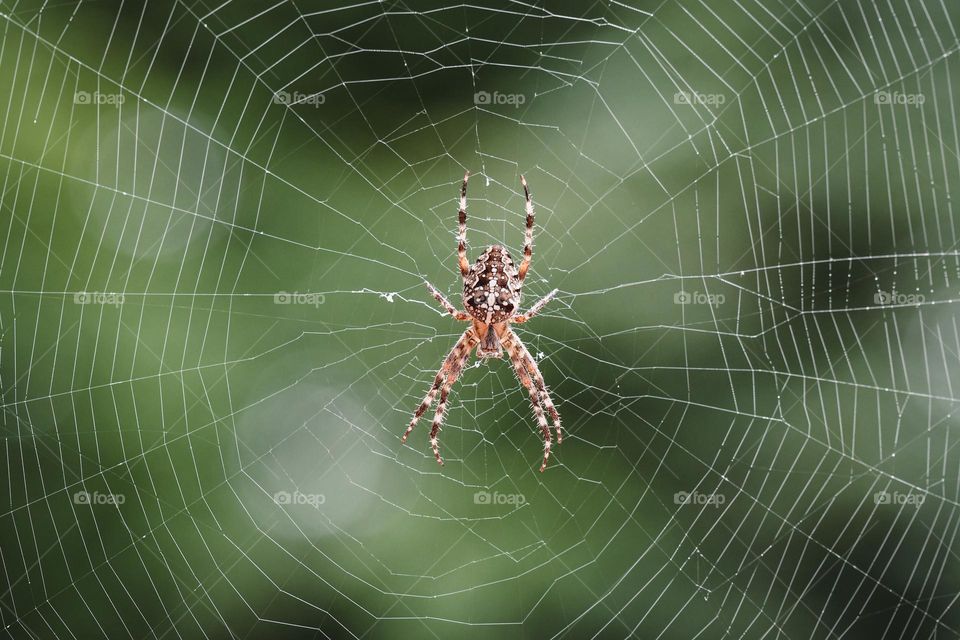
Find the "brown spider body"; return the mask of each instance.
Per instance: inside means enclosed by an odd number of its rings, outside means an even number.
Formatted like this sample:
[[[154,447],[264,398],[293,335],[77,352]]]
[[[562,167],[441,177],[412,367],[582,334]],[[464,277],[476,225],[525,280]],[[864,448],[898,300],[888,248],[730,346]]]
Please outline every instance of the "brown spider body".
[[[507,250],[499,245],[493,245],[485,250],[471,268],[469,274],[464,280],[463,300],[466,311],[475,319],[484,324],[495,324],[506,322],[520,305],[521,284],[517,277],[517,270]]]
[[[487,248],[472,267],[464,281],[463,303],[466,310],[473,319],[474,329],[480,338],[477,353],[480,358],[499,358],[503,355],[500,340],[508,321],[519,307],[522,286],[517,277],[517,270],[508,251],[499,245],[494,245]]]
[[[544,457],[539,471],[544,471],[550,453],[551,437],[546,415],[550,415],[557,434],[557,444],[562,441],[560,417],[550,397],[536,362],[509,325],[525,322],[538,313],[556,294],[555,289],[524,313],[518,315],[523,282],[531,263],[534,216],[532,203],[525,179],[521,176],[526,202],[526,224],[523,259],[518,269],[507,250],[498,244],[488,247],[471,267],[466,252],[466,192],[469,173],[464,176],[460,198],[458,244],[458,263],[463,281],[463,303],[465,311],[459,311],[432,285],[425,283],[439,303],[458,321],[471,321],[471,325],[464,333],[448,354],[429,391],[417,410],[402,438],[403,443],[422,415],[430,406],[439,390],[440,396],[430,435],[430,443],[438,463],[443,464],[439,451],[437,436],[441,426],[449,393],[474,347],[479,358],[500,358],[506,349],[520,382],[527,389],[544,441]]]

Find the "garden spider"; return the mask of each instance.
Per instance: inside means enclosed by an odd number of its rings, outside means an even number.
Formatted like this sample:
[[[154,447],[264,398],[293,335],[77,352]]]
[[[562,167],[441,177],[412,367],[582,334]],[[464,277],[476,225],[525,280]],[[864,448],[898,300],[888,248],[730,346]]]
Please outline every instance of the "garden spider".
[[[526,181],[521,174],[521,181],[525,196],[526,223],[523,259],[518,269],[505,248],[499,245],[488,246],[471,268],[466,255],[466,195],[469,172],[465,172],[460,195],[458,241],[458,262],[463,282],[463,303],[466,311],[457,310],[430,282],[424,282],[434,297],[449,314],[459,321],[472,321],[446,357],[430,389],[416,411],[402,438],[404,443],[422,415],[431,405],[439,390],[440,395],[429,439],[438,464],[444,465],[439,451],[438,438],[449,393],[471,352],[476,346],[478,358],[500,358],[505,348],[521,383],[529,392],[530,400],[544,440],[544,452],[540,473],[546,469],[552,441],[545,410],[552,419],[559,445],[562,441],[560,417],[551,399],[539,368],[529,352],[509,325],[513,323],[524,323],[536,315],[559,291],[553,290],[524,313],[513,314],[519,309],[522,285],[532,258],[534,211]]]

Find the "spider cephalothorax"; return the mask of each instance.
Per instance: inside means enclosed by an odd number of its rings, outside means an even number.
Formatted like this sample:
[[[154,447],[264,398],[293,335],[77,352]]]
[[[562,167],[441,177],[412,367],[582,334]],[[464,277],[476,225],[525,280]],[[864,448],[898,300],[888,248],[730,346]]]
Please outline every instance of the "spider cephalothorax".
[[[544,438],[544,454],[540,472],[546,468],[551,446],[551,436],[546,414],[550,414],[557,436],[557,443],[562,442],[560,417],[550,397],[538,366],[509,324],[526,322],[540,311],[557,293],[556,288],[524,313],[516,314],[520,305],[522,284],[531,263],[534,216],[532,203],[525,179],[521,176],[526,204],[526,223],[523,259],[518,269],[505,248],[499,245],[492,245],[483,252],[474,265],[470,266],[466,254],[466,195],[469,172],[464,175],[460,197],[458,241],[458,263],[463,281],[463,300],[465,311],[459,311],[432,285],[425,283],[433,295],[449,314],[459,321],[471,321],[471,326],[464,333],[448,354],[429,391],[417,410],[402,438],[403,443],[422,415],[431,405],[439,390],[440,396],[430,435],[430,443],[438,463],[442,464],[437,438],[442,422],[449,393],[474,347],[479,358],[501,358],[503,349],[507,351],[521,384],[528,390],[535,415]]]

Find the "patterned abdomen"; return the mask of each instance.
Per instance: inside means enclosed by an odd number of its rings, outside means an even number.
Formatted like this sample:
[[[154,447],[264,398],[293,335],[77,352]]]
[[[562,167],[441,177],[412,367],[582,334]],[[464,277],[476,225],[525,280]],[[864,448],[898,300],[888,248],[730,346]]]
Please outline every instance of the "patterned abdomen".
[[[486,324],[506,322],[515,312],[520,302],[520,284],[517,280],[517,271],[507,250],[499,245],[492,245],[482,254],[471,268],[469,274],[465,280],[463,297],[465,309],[478,321]]]

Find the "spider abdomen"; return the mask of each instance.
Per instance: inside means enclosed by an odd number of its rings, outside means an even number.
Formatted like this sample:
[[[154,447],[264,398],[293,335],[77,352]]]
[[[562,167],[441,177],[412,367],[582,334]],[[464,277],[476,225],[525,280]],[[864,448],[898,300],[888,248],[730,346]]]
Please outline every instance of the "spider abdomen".
[[[486,249],[471,268],[464,282],[464,307],[471,316],[480,322],[487,324],[506,322],[514,313],[519,306],[521,286],[517,277],[517,270],[509,253],[499,245],[493,245]]]

